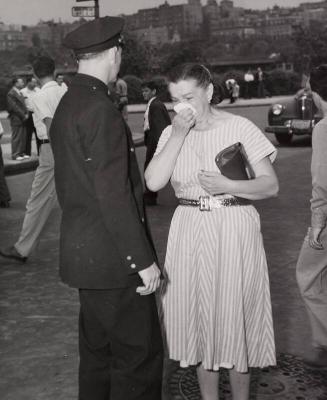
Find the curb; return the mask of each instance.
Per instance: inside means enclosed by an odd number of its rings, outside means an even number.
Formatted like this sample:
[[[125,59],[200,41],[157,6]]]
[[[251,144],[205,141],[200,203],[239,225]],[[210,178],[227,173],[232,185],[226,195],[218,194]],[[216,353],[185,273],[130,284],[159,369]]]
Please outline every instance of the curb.
[[[38,167],[39,163],[37,158],[36,157],[32,157],[32,158],[26,161],[8,163],[4,165],[4,170],[5,176],[11,176],[33,171],[34,170]]]

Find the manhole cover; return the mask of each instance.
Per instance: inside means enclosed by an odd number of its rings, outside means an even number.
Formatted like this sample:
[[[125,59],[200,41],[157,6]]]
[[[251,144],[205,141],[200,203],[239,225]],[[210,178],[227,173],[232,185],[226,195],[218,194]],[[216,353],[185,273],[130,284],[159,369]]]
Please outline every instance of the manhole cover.
[[[278,366],[264,369],[253,369],[251,380],[251,400],[327,400],[327,369],[315,369],[307,366],[297,357],[285,354],[278,354]],[[169,381],[170,390],[174,400],[201,400],[195,367],[191,367],[186,369],[178,368],[172,375]],[[221,369],[220,382],[219,388],[221,400],[231,400],[231,396],[228,373],[225,369]]]

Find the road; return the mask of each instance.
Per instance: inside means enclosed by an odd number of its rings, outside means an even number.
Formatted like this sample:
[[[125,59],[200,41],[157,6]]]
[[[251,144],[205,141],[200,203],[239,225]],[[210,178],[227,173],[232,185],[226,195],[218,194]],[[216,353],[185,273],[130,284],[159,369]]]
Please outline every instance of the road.
[[[0,311],[2,318],[0,329],[0,354],[2,361],[0,368],[1,400],[69,400],[75,398],[77,379],[77,321],[78,305],[76,291],[68,288],[59,282],[57,273],[58,255],[58,235],[60,212],[57,207],[50,218],[37,250],[25,266],[0,259]],[[255,203],[262,218],[262,227],[269,268],[277,350],[283,352],[304,356],[310,352],[310,334],[308,322],[302,301],[299,296],[295,280],[295,263],[309,220],[310,176],[309,170],[311,149],[307,138],[300,138],[290,147],[278,147],[279,153],[275,166],[280,182],[279,197]],[[24,213],[25,205],[34,173],[8,177],[8,183],[13,197],[12,206],[9,210],[0,209],[0,245],[11,244],[17,238]],[[170,220],[176,204],[172,191],[168,186],[159,195],[159,206],[148,209],[152,232],[161,264],[163,261]],[[242,108],[242,115],[246,116],[258,125],[262,130],[265,125],[266,107],[250,108]],[[142,116],[130,116],[130,122],[133,129],[142,129]],[[143,166],[145,149],[141,147],[136,149],[140,166]],[[241,109],[229,110],[239,113]],[[165,400],[169,399],[167,392]]]

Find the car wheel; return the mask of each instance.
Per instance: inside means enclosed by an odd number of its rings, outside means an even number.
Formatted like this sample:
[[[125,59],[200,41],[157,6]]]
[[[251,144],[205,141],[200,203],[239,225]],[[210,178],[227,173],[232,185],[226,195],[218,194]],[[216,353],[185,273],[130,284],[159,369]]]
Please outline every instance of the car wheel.
[[[282,145],[286,145],[291,143],[293,136],[293,134],[277,134],[276,132],[275,136],[278,143]]]

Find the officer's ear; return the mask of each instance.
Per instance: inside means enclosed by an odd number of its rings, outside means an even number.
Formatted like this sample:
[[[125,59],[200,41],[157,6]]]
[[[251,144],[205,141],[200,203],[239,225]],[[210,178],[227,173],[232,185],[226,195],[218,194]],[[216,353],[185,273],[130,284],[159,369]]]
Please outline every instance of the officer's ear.
[[[107,50],[106,49],[108,59],[110,62],[110,64],[112,64],[116,63],[117,55],[117,47],[113,47],[111,48]]]

